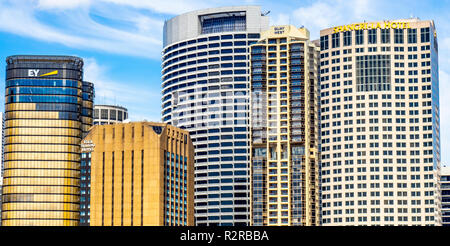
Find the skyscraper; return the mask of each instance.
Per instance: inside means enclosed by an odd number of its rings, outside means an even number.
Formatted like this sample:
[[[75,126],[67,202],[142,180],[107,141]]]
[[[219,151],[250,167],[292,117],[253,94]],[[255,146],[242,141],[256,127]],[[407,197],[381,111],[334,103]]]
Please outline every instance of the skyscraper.
[[[438,46],[434,22],[415,19],[357,23],[325,29],[320,32],[321,61],[321,156],[323,225],[440,225],[440,206],[437,191],[437,181],[440,168],[440,130],[438,62]]]
[[[108,105],[95,105],[94,108],[94,125],[99,125],[110,124],[119,123],[124,121],[128,119],[128,110],[125,108],[120,106]]]
[[[162,121],[187,130],[190,132],[195,148],[195,216],[197,225],[248,225],[250,220],[249,117],[249,55],[248,46],[260,39],[260,32],[268,29],[268,17],[263,15],[259,6],[243,6],[241,7],[224,7],[195,11],[177,16],[165,22],[162,64]]]
[[[90,208],[91,176],[90,153],[84,152],[81,156],[81,165],[80,202],[80,226],[86,226],[90,225]],[[123,107],[110,105],[93,105],[93,118],[92,117],[92,109],[91,112],[91,120],[93,119],[93,124],[96,125],[113,124],[122,122],[128,118],[127,109]]]
[[[131,123],[120,123],[109,125],[95,125],[83,141],[83,154],[89,154],[88,161],[91,166],[91,183],[90,226],[194,226],[194,208],[193,193],[194,189],[193,150],[192,142],[187,131],[163,123],[141,122],[133,122]]]
[[[1,156],[0,171],[0,215],[1,213],[2,190],[1,188],[3,184],[3,168],[4,170],[3,163],[4,163],[3,158],[4,137],[4,113],[2,112],[0,112],[1,128],[1,149],[0,147],[1,152]],[[1,224],[1,215],[0,217],[0,226]]]
[[[20,56],[7,57],[6,85],[4,167],[2,218],[2,225],[28,225],[39,226],[43,225],[56,226],[71,225],[75,226],[79,224],[80,172],[80,144],[84,131],[89,123],[89,104],[84,103],[87,94],[93,95],[93,88],[91,83],[83,83],[83,60],[77,57],[65,56]]]
[[[251,46],[251,179],[251,211],[252,225],[258,226],[269,225],[299,226],[304,225],[320,225],[319,166],[319,154],[318,150],[319,132],[319,108],[318,104],[319,96],[318,82],[319,78],[319,48],[309,40],[309,31],[304,28],[297,28],[293,26],[274,26],[268,31],[263,32],[259,41]]]

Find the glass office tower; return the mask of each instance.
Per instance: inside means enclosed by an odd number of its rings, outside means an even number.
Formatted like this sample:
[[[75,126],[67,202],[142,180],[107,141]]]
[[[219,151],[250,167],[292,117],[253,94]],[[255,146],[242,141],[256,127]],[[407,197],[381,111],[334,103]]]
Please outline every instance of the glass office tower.
[[[440,168],[440,121],[437,37],[433,21],[422,21],[418,19],[357,23],[325,29],[320,32],[321,56],[321,145],[323,225],[440,225],[440,201],[437,187]]]
[[[319,134],[319,90],[318,86],[319,76],[319,47],[309,40],[309,31],[304,28],[297,28],[293,26],[274,26],[268,31],[262,33],[261,38],[257,43],[251,46],[251,188],[251,221],[253,226],[313,226],[320,225],[319,166],[319,154],[318,150]]]
[[[92,122],[92,104],[85,102],[84,98],[91,102],[90,96],[94,96],[92,83],[83,83],[83,62],[80,58],[68,56],[12,56],[7,58],[6,79],[5,130],[3,199],[2,210],[2,225],[10,226],[25,225],[40,226],[44,225],[51,226],[79,225],[80,171],[80,144],[83,134]]]
[[[248,46],[259,39],[261,31],[268,29],[268,17],[261,14],[260,6],[243,6],[241,7],[226,7],[193,11],[173,18],[165,22],[162,62],[162,121],[189,131],[195,148],[195,216],[197,225],[248,225],[250,217],[249,160],[249,100],[250,96],[249,85],[249,55]]]

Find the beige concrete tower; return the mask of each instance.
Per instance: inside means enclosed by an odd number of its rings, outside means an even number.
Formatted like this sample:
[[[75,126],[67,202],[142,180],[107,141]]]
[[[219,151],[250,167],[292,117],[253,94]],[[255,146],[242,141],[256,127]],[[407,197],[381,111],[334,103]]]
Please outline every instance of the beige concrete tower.
[[[438,51],[434,22],[415,19],[357,23],[325,29],[320,32],[321,52],[321,137],[322,209],[323,225],[440,225],[439,200],[436,187],[440,168]]]
[[[251,186],[252,191],[251,210],[252,225],[258,226],[265,225],[307,225],[320,225],[319,197],[318,110],[318,72],[319,48],[309,40],[309,33],[307,29],[290,26],[276,26],[267,31],[262,33],[261,38],[257,43],[251,46],[251,170],[252,179]]]
[[[164,123],[138,122],[131,123],[119,123],[111,125],[95,125],[83,140],[83,152],[89,152],[91,157],[91,189],[90,226],[189,226],[194,225],[193,151],[193,146],[188,132]]]

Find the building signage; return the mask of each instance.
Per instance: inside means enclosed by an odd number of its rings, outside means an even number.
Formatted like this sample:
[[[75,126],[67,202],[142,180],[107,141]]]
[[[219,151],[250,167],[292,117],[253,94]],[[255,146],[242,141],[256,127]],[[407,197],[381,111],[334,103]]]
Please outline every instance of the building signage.
[[[333,33],[343,32],[348,31],[358,30],[379,29],[410,29],[411,27],[409,22],[375,22],[373,23],[359,23],[341,26],[334,27],[333,29]]]
[[[274,34],[284,34],[285,30],[285,27],[274,27]]]
[[[36,69],[29,69],[28,72],[28,76],[31,77],[41,77],[53,75],[57,75],[58,74],[58,70],[51,71],[51,72],[40,75],[39,76],[40,70]]]
[[[84,140],[83,142],[82,140],[81,147],[81,152],[86,153],[86,152],[90,152],[94,151],[95,144],[91,141],[93,140]]]

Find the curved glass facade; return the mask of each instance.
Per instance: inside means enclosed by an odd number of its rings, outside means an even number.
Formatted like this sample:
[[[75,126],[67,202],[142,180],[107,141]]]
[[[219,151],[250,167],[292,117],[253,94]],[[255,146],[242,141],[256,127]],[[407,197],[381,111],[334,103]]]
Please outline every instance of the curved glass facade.
[[[44,226],[79,225],[80,170],[80,142],[83,135],[92,124],[93,83],[82,82],[82,74],[83,62],[80,58],[61,56],[13,56],[7,58],[7,73],[6,84],[4,172],[2,215],[2,225],[11,226],[25,225]]]
[[[196,224],[200,226],[213,225],[248,225],[250,217],[249,172],[249,81],[248,46],[258,40],[262,29],[267,29],[259,8],[254,8],[251,16],[245,7],[211,9],[189,13],[174,18],[166,23],[164,31],[165,40],[179,40],[174,42],[165,42],[162,60],[162,121],[189,131],[195,148],[195,212]],[[174,26],[185,23],[188,18],[199,22],[198,28],[189,35],[183,38]],[[253,29],[248,26],[258,27]]]

